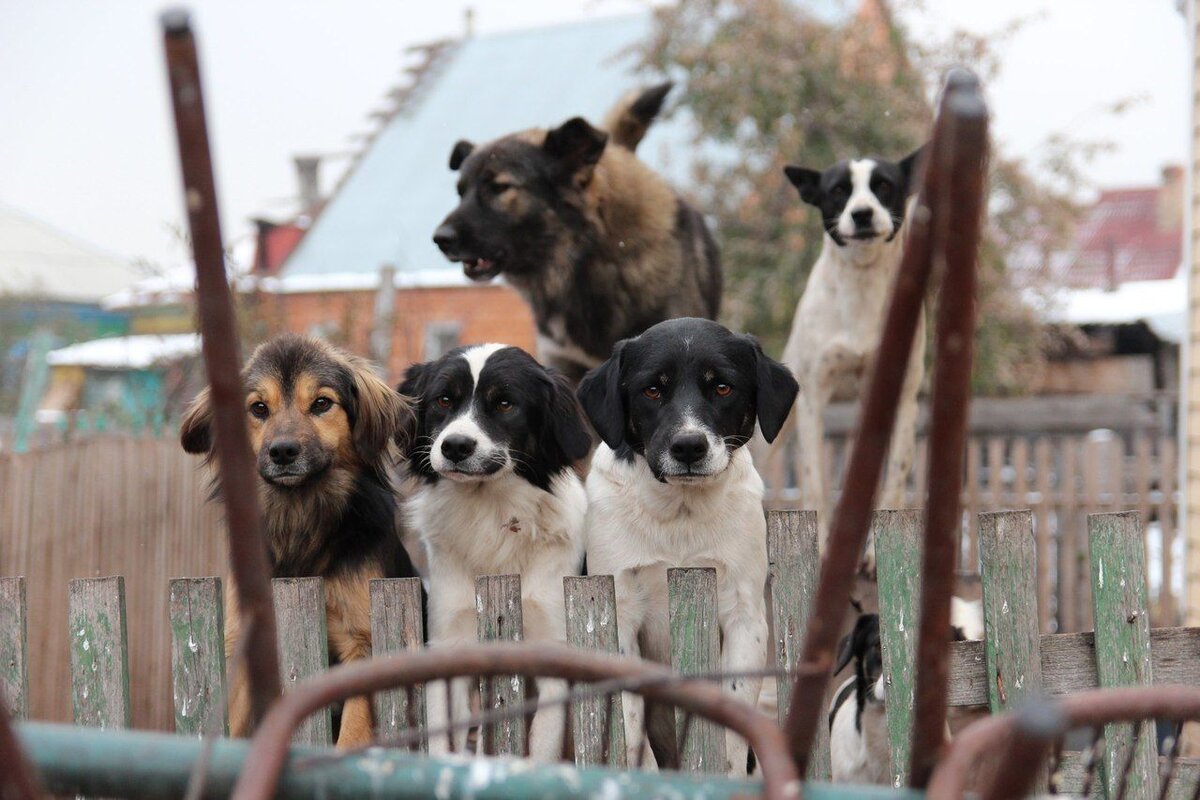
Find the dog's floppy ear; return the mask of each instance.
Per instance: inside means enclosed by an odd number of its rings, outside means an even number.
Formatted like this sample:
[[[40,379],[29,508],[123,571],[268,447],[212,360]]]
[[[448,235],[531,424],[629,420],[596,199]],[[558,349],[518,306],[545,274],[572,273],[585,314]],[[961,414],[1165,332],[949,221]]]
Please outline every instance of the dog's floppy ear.
[[[210,390],[206,387],[195,398],[186,411],[181,423],[180,434],[181,445],[186,452],[193,454],[208,454],[213,446],[212,427],[212,421],[213,417],[211,403]]]
[[[408,445],[415,441],[417,437],[420,411],[420,402],[425,390],[425,385],[429,364],[425,363],[414,363],[408,367],[400,384],[397,389],[400,395],[409,399],[411,403],[416,404],[416,410],[406,418],[402,434],[405,444],[401,447],[406,450]]]
[[[354,410],[353,419],[353,436],[356,448],[360,456],[369,463],[376,462],[392,442],[403,448],[409,439],[407,435],[413,413],[408,399],[395,391],[373,371],[366,361],[354,357],[350,363],[353,376]]]
[[[855,650],[855,645],[857,638],[857,625],[855,631],[844,636],[839,643],[837,659],[831,674],[836,675],[843,670],[853,657]]]
[[[800,197],[806,204],[819,205],[821,197],[820,186],[821,173],[811,169],[793,165],[786,165],[784,169],[785,174],[791,183],[798,189]]]
[[[587,456],[592,447],[592,438],[583,420],[583,413],[567,379],[555,370],[547,369],[547,379],[548,402],[546,406],[545,432],[553,439],[554,446],[563,454],[566,463],[577,461]]]
[[[474,149],[474,144],[467,140],[459,140],[454,146],[451,153],[449,161],[449,168],[452,170],[458,170],[466,159]]]
[[[747,335],[745,337],[751,347],[755,361],[756,381],[756,413],[761,432],[768,443],[772,442],[779,433],[791,410],[799,389],[797,382],[787,367],[766,355],[755,337]]]
[[[899,162],[899,166],[906,180],[907,194],[911,194],[917,190],[918,186],[917,178],[924,159],[928,144],[924,144],[912,153]]]
[[[608,140],[608,134],[594,127],[581,117],[574,117],[547,133],[543,145],[543,150],[549,155],[559,160],[569,171],[573,172],[578,169],[596,164],[602,155]]]
[[[626,415],[624,397],[621,387],[621,357],[626,341],[617,342],[611,357],[599,366],[589,371],[581,381],[577,390],[577,396],[592,425],[602,440],[614,451],[624,443],[625,437]]]

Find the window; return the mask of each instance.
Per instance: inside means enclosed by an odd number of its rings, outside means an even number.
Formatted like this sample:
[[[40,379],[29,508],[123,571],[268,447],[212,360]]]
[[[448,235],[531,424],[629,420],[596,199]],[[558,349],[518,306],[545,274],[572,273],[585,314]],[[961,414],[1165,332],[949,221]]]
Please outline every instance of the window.
[[[461,324],[453,321],[440,321],[428,323],[425,328],[424,345],[424,359],[428,361],[439,358],[452,349],[458,346],[460,342]]]

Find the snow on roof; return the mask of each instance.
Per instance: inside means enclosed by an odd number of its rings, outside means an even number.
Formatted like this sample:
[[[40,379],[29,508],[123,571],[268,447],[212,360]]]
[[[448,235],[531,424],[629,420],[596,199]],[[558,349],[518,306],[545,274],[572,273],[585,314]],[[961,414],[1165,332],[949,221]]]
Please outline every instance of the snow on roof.
[[[104,369],[146,369],[158,364],[196,355],[200,352],[200,338],[198,334],[177,334],[173,335],[137,335],[105,338],[83,342],[54,350],[47,354],[47,363],[56,366],[77,366]]]
[[[76,302],[96,302],[106,295],[128,284],[138,276],[132,264],[93,245],[8,206],[0,205],[0,293],[31,295]]]
[[[372,291],[380,287],[380,272],[329,272],[331,273],[286,275],[260,279],[257,285],[260,290],[271,293],[287,294],[312,292]],[[445,269],[440,268],[395,273],[393,283],[397,289],[420,288],[443,288],[475,285],[460,269]]]
[[[1046,321],[1077,325],[1100,324],[1130,324],[1143,321],[1162,339],[1177,343],[1181,343],[1186,335],[1186,305],[1187,299],[1186,270],[1178,269],[1170,280],[1131,281],[1122,284],[1114,290],[1092,288],[1080,289],[1063,289],[1053,293],[1048,300],[1030,297]]]

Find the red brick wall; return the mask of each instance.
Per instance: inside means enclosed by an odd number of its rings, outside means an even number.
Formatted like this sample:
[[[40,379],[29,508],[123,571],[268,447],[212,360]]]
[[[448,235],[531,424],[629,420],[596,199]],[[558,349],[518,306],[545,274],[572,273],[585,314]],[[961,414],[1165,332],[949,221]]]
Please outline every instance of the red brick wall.
[[[430,323],[456,323],[460,325],[459,343],[501,342],[534,351],[535,331],[532,316],[525,302],[511,288],[496,285],[396,290],[391,355],[387,370],[389,380],[396,381],[407,365],[424,359],[426,329]],[[376,296],[375,291],[264,294],[260,298],[263,317],[270,332],[320,333],[330,340],[360,354],[369,354]]]

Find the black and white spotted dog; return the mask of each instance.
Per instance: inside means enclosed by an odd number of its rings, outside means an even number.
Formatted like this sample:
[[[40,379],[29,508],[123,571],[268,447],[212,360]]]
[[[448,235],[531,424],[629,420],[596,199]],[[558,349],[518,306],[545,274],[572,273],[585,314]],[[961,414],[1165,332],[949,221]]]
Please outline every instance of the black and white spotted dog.
[[[816,509],[823,541],[830,518],[830,498],[825,483],[823,414],[830,401],[857,399],[865,388],[866,379],[880,341],[887,302],[903,254],[909,198],[917,188],[916,171],[923,151],[919,150],[897,162],[872,157],[842,161],[822,172],[793,165],[784,169],[803,201],[819,210],[824,231],[823,246],[798,305],[782,359],[803,387],[784,432],[797,428],[801,470],[802,507]],[[893,509],[903,506],[903,491],[913,460],[918,393],[923,376],[924,320],[922,315],[901,395],[880,506]]]
[[[713,321],[687,318],[658,323],[639,336],[619,342],[610,359],[584,377],[577,394],[603,443],[594,454],[587,482],[587,559],[590,573],[615,575],[619,644],[622,652],[670,664],[666,569],[679,566],[716,568],[722,672],[749,672],[765,666],[767,630],[763,592],[768,567],[762,481],[745,446],[758,424],[768,442],[776,435],[794,401],[798,386],[786,367],[766,356],[754,338],[733,333]],[[649,719],[650,739],[661,766],[671,766],[677,753],[672,719],[655,708]],[[638,761],[637,743],[645,716],[640,696],[627,696],[623,703],[630,763]],[[730,733],[726,740],[729,772],[745,775],[748,749],[742,738]],[[758,701],[761,679],[735,678],[725,685],[734,696],[752,706]]]
[[[538,364],[530,355],[517,348],[495,343],[455,349],[438,360],[410,367],[398,391],[419,401],[408,453],[409,468],[420,484],[406,505],[407,522],[424,544],[428,561],[430,647],[445,647],[477,641],[475,576],[491,574],[521,575],[524,639],[531,641],[565,641],[562,576],[579,574],[584,556],[585,489],[571,465],[588,454],[592,441],[571,389],[562,377]],[[536,713],[530,733],[530,756],[543,761],[557,760],[561,751],[563,708],[557,704]],[[428,686],[428,723],[431,728],[446,724],[446,685],[438,683]],[[450,702],[453,719],[460,720],[469,715],[469,689],[466,680],[452,682]],[[565,688],[555,681],[542,680],[536,690],[557,694]],[[444,753],[450,742],[444,737],[431,737],[430,750]],[[467,730],[454,733],[455,750],[465,750]]]

